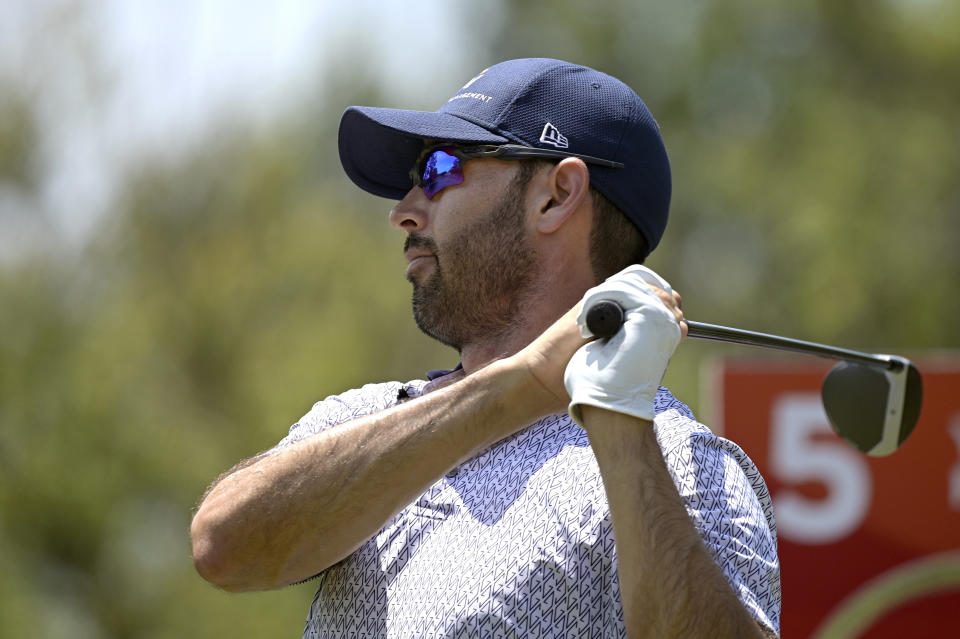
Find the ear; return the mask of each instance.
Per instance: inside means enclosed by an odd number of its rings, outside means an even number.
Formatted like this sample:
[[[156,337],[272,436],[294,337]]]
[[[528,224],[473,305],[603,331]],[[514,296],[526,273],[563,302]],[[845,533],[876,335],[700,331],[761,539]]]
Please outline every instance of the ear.
[[[565,158],[554,167],[546,177],[546,181],[542,185],[540,210],[537,222],[537,231],[549,234],[558,230],[578,213],[588,201],[589,183],[589,172],[584,162],[577,158]]]

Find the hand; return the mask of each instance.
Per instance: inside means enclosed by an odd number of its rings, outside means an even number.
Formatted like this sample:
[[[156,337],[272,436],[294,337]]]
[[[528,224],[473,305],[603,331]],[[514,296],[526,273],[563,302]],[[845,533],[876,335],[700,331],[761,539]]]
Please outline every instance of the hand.
[[[566,412],[570,399],[564,385],[564,371],[572,355],[590,340],[581,336],[576,319],[580,313],[582,304],[578,303],[556,321],[536,339],[514,356],[532,380],[531,394],[528,400],[538,415]]]
[[[582,425],[578,407],[585,404],[649,420],[654,416],[654,398],[670,357],[687,331],[680,306],[681,298],[673,292],[668,283],[647,267],[633,265],[586,292],[581,309],[587,309],[600,300],[613,300],[625,310],[625,321],[620,330],[608,340],[594,341],[580,348],[569,361],[565,371],[564,382],[571,399],[569,410],[572,417]],[[586,338],[592,336],[585,322],[586,311],[582,310],[577,317],[581,335]]]

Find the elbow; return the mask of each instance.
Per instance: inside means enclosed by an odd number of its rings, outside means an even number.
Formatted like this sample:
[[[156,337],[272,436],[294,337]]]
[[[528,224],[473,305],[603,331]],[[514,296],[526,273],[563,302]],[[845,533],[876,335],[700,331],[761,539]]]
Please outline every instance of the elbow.
[[[224,590],[231,592],[240,592],[258,589],[244,579],[241,562],[222,532],[217,524],[201,510],[194,517],[190,529],[193,561],[196,571],[204,580]]]

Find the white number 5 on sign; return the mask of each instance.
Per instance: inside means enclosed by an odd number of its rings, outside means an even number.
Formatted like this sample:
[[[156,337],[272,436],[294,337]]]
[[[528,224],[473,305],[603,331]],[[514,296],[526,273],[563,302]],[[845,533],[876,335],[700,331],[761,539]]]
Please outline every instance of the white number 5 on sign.
[[[782,486],[773,496],[778,529],[781,536],[795,542],[811,545],[828,544],[839,540],[855,531],[863,521],[869,509],[872,496],[872,480],[869,467],[864,457],[837,438],[830,427],[818,393],[787,393],[778,397],[771,410],[770,471]],[[827,493],[823,498],[814,498],[803,494],[795,488],[808,483],[821,484]]]

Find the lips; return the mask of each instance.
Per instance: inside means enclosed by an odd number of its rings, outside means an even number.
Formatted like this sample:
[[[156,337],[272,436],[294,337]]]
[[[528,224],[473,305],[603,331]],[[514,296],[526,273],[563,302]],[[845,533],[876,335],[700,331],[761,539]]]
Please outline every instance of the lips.
[[[404,255],[408,263],[406,274],[409,279],[413,271],[425,264],[436,260],[436,245],[431,238],[415,233],[411,233],[406,239],[404,247]]]
[[[410,265],[419,260],[422,260],[426,258],[433,258],[436,256],[434,254],[427,251],[422,250],[410,249],[405,252],[405,257],[407,261]]]
[[[406,271],[407,280],[411,278],[414,272],[422,268],[437,258],[434,254],[420,250],[408,250],[405,254],[408,264]]]

